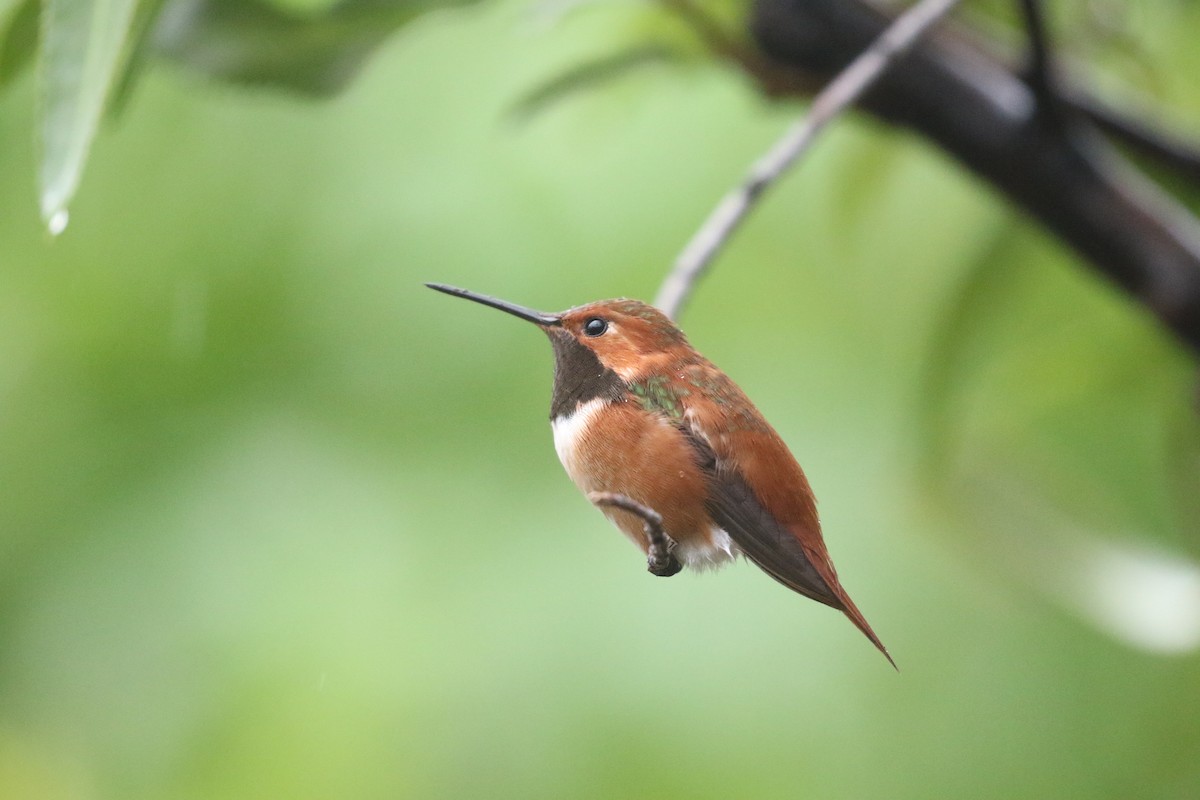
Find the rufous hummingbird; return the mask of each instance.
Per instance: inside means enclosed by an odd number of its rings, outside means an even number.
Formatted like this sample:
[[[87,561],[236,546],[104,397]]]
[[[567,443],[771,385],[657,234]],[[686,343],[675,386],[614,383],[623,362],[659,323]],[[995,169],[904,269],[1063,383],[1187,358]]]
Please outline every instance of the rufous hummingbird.
[[[781,438],[731,379],[694,349],[679,328],[658,309],[637,300],[619,299],[594,302],[559,313],[540,312],[479,293],[432,282],[428,288],[490,306],[538,325],[550,339],[556,361],[550,417],[556,451],[569,476],[620,530],[648,555],[650,572],[668,577],[686,567],[694,569],[718,568],[741,554],[780,583],[805,596],[843,612],[895,666],[889,653],[841,585],[823,540],[814,495],[802,470]],[[621,495],[657,513],[669,542],[664,559],[654,551],[644,516],[597,500],[600,492]]]

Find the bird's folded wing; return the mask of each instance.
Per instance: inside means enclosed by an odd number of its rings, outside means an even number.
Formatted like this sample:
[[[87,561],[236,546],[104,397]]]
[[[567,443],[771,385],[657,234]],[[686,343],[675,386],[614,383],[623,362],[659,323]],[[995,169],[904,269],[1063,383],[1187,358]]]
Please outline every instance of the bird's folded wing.
[[[789,529],[777,521],[758,500],[749,484],[733,465],[723,462],[696,430],[685,430],[686,434],[697,451],[700,465],[709,475],[707,509],[714,522],[724,530],[747,558],[780,583],[807,597],[838,609],[843,609],[844,605],[815,566],[799,538]]]

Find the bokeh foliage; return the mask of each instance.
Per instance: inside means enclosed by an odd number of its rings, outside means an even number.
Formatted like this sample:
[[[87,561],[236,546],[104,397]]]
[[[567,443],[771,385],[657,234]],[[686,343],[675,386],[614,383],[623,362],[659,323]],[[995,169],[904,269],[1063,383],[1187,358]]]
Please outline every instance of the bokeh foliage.
[[[657,578],[561,475],[545,423],[551,357],[536,332],[510,319],[427,292],[420,281],[448,281],[551,310],[609,295],[651,296],[672,257],[710,206],[798,109],[766,105],[741,77],[701,60],[677,20],[646,7],[487,3],[434,15],[403,15],[391,4],[275,2],[252,11],[310,30],[348,30],[341,92],[320,101],[152,46],[156,29],[139,3],[113,86],[123,110],[100,131],[65,233],[48,237],[33,198],[43,152],[35,142],[43,90],[35,70],[6,70],[0,113],[0,546],[0,798],[797,797],[1194,797],[1200,789],[1200,543],[1200,451],[1194,361],[1135,307],[926,144],[860,119],[845,120],[749,224],[699,292],[684,321],[692,341],[743,385],[794,448],[817,489],[829,542],[846,584],[901,664],[898,676],[840,616],[791,595],[744,564],[716,576]],[[1112,97],[1140,91],[1183,123],[1200,119],[1200,92],[1188,76],[1200,11],[1166,1],[1124,10],[1117,42],[1067,31]],[[662,41],[688,68],[653,59],[595,91],[537,95],[538,88],[590,61]],[[38,56],[13,44],[28,5],[0,2],[10,24],[0,65]],[[234,26],[256,56],[271,51],[267,32]],[[556,101],[515,122],[510,111],[531,94]],[[382,17],[360,28],[331,20],[371,6]],[[1081,4],[1065,4],[1062,23],[1099,25]],[[315,33],[305,54],[310,68],[330,42]],[[167,4],[228,12],[236,3]]]

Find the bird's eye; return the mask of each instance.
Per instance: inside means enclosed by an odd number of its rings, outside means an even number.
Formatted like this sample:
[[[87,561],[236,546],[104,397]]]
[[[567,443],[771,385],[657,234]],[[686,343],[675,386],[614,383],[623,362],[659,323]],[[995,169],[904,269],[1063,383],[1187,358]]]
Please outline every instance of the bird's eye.
[[[590,337],[597,337],[605,333],[608,328],[608,324],[603,318],[594,317],[587,320],[583,328],[584,333]]]

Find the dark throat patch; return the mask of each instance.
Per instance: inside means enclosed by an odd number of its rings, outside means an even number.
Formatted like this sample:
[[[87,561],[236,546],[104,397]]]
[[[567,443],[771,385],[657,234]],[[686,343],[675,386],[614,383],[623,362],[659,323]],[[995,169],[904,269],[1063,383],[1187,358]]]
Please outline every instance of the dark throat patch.
[[[603,365],[593,351],[579,342],[569,333],[559,328],[546,328],[554,351],[555,361],[554,385],[550,413],[551,420],[572,414],[580,404],[599,398],[615,401],[622,399],[626,392],[626,384],[617,374]]]

